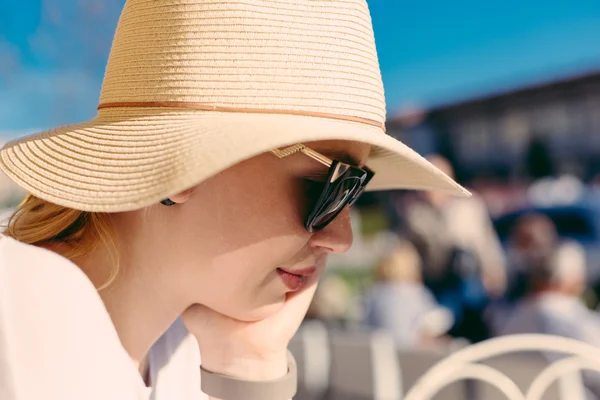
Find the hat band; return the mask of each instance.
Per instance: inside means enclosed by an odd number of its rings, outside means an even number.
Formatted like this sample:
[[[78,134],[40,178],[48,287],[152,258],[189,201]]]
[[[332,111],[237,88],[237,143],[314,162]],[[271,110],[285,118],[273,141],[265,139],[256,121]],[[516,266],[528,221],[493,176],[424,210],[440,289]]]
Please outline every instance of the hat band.
[[[286,114],[334,119],[362,123],[374,126],[381,128],[385,133],[385,125],[378,121],[366,118],[319,112],[310,112],[294,110],[261,109],[247,108],[241,108],[218,106],[208,105],[200,103],[167,101],[158,101],[154,102],[111,102],[98,104],[98,110],[105,108],[125,108],[129,107],[134,108],[142,107],[163,108],[178,108],[208,111],[225,112],[248,113],[279,114]]]

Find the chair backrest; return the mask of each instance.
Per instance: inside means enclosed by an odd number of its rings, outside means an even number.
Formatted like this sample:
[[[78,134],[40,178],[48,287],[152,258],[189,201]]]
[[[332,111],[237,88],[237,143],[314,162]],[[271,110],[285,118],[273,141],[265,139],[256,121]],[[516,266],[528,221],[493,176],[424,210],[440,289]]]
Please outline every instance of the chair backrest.
[[[503,373],[515,383],[523,393],[526,393],[534,379],[545,369],[552,363],[539,352],[524,352],[522,353],[511,353],[498,356],[482,361],[480,363],[491,367]],[[477,381],[475,390],[478,398],[489,400],[506,400],[506,396],[493,386],[485,382]],[[567,399],[562,399],[558,382],[554,382],[544,394],[541,400],[569,400]]]
[[[305,321],[290,342],[288,347],[296,359],[298,370],[298,391],[293,400],[318,400],[323,399],[327,392],[329,387],[329,374],[331,365],[328,332],[326,325],[322,322],[315,320]]]
[[[422,376],[432,367],[449,355],[449,352],[439,351],[430,351],[414,349],[399,349],[398,354],[402,378],[403,388],[406,394],[418,380]],[[460,381],[451,384],[445,387],[432,397],[433,400],[461,400],[467,398],[468,388],[466,381]],[[488,399],[482,396],[482,399]]]
[[[402,390],[401,375],[398,360],[396,356],[396,347],[393,338],[388,332],[378,331],[370,332],[330,332],[331,354],[331,361],[330,390],[328,400],[401,400],[402,396]]]
[[[503,394],[503,399],[520,400],[539,400],[549,398],[543,396],[552,396],[551,384],[558,381],[558,392],[561,400],[582,400],[587,397],[582,382],[580,370],[600,371],[600,349],[587,343],[569,338],[540,334],[520,334],[495,338],[469,346],[443,359],[421,376],[406,395],[404,400],[430,400],[441,389],[450,383],[466,379],[473,379],[493,385]],[[568,357],[558,359],[545,366],[538,360],[526,365],[523,361],[520,366],[518,358],[505,357],[512,353],[534,352],[563,353]]]

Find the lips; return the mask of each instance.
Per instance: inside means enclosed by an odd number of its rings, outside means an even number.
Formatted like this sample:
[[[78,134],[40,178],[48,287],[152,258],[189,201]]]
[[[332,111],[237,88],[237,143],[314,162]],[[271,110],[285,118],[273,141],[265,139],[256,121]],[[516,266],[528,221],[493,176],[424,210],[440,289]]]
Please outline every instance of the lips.
[[[303,285],[307,278],[312,275],[316,272],[317,268],[316,266],[311,266],[306,268],[298,269],[289,269],[277,268],[277,272],[281,278],[284,284],[287,286],[290,291],[296,291],[300,289]]]

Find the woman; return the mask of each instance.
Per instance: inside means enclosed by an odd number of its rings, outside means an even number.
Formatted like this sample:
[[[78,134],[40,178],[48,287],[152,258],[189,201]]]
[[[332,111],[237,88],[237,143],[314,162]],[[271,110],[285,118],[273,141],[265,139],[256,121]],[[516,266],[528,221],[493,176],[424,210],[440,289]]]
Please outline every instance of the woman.
[[[328,254],[345,252],[352,240],[347,208],[369,184],[371,189],[416,188],[446,190],[460,195],[467,192],[401,143],[384,134],[385,105],[369,13],[363,0],[293,2],[287,1],[236,2],[199,0],[128,0],[119,22],[104,79],[97,118],[85,123],[61,127],[7,144],[0,154],[2,171],[31,194],[14,213],[0,247],[0,399],[199,399],[205,393],[214,398],[279,400],[291,397],[295,390],[294,364],[285,350],[304,315]]]

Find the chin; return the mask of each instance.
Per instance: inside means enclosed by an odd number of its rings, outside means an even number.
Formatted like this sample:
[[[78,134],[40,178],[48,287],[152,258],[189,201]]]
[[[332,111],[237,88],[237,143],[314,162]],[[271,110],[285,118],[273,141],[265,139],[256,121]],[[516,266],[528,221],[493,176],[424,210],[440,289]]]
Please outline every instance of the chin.
[[[235,312],[225,314],[232,318],[246,322],[256,322],[267,318],[275,314],[281,310],[284,306],[286,297],[284,295],[281,299],[275,302],[264,305],[258,306],[251,308],[247,308],[235,310]]]

